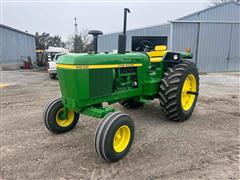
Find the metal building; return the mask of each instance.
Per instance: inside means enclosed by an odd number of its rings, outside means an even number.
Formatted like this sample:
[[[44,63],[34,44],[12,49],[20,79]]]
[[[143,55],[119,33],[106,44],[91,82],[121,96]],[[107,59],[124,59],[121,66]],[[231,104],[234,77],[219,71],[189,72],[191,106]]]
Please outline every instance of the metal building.
[[[137,36],[144,37],[167,37],[166,46],[167,44],[169,50],[183,51],[187,48],[191,48],[194,56],[193,60],[197,65],[201,72],[213,72],[236,71],[240,71],[240,50],[239,46],[240,42],[240,7],[239,3],[229,2],[200,11],[178,19],[170,22],[166,24],[150,27],[132,30],[127,31],[127,51],[135,51],[133,38]],[[104,35],[99,37],[99,52],[111,51],[117,48],[118,33]]]
[[[13,69],[17,69],[21,66],[23,65],[23,60],[26,60],[29,56],[31,59],[33,63],[36,59],[35,46],[35,36],[25,32],[0,24],[0,63],[2,67],[2,68]]]

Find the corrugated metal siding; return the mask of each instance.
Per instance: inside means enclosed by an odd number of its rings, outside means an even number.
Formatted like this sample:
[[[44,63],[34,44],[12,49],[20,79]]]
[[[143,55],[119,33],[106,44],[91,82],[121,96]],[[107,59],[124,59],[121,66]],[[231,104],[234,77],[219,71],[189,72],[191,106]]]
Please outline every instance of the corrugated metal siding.
[[[0,64],[2,64],[3,58],[3,42],[2,44],[3,40],[2,42],[3,36],[3,31],[1,30],[1,26],[0,28]]]
[[[4,27],[0,27],[0,32],[1,36],[0,41],[1,39],[0,46],[1,44],[0,58],[0,62],[3,64],[22,64],[23,59],[26,59],[27,55],[31,57],[32,61],[36,61],[35,48],[35,39],[33,36],[25,35],[27,34],[20,33]]]
[[[163,24],[165,25],[151,27],[140,29],[127,31],[127,45],[126,49],[129,51],[131,51],[132,40],[132,36],[168,36],[168,46],[170,42],[170,24]],[[117,49],[118,43],[118,37],[119,33],[113,33],[115,34],[110,34],[104,35],[99,37],[98,45],[99,49],[99,52],[110,52],[115,49]]]
[[[173,23],[172,28],[172,48],[170,48],[174,51],[185,51],[185,48],[191,48],[191,50],[193,53],[193,61],[195,62],[197,50],[197,41],[198,33],[199,23]]]
[[[240,71],[240,24],[232,24],[232,29],[231,33],[232,33],[230,49],[230,57],[228,65],[228,71]]]
[[[113,33],[115,34],[111,34],[100,36],[99,35],[98,44],[98,51],[101,52],[111,52],[115,49],[117,49],[118,43],[118,34],[120,33]]]
[[[187,47],[191,47],[193,54],[193,60],[197,65],[201,72],[214,72],[235,71],[239,71],[240,61],[239,39],[240,33],[240,24],[226,23],[181,23],[173,23],[172,38],[172,50],[177,51],[183,51]]]
[[[199,36],[200,36],[198,55],[198,60],[197,64],[200,71],[209,72],[216,72],[227,71],[227,60],[229,53],[230,38],[231,32],[231,24],[216,24],[218,23],[211,24],[207,23],[205,24],[201,24],[200,28],[200,32]]]
[[[194,21],[235,21],[239,22],[240,18],[240,5],[239,5],[236,3],[228,3],[207,9],[194,14],[183,17],[177,20]]]

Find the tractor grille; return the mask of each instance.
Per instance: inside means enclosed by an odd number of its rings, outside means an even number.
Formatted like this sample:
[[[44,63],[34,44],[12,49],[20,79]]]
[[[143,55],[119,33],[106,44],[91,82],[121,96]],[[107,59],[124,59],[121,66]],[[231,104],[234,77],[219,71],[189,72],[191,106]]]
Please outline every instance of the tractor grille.
[[[107,95],[112,93],[113,91],[113,69],[92,69],[90,70],[89,71],[89,83],[90,97],[97,97]]]

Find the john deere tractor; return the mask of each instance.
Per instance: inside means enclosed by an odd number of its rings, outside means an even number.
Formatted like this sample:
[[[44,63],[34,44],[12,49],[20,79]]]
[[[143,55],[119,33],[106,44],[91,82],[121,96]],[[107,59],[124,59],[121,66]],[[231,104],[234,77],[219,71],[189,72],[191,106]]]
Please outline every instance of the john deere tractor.
[[[96,130],[94,140],[97,154],[106,161],[113,162],[117,161],[124,157],[128,152],[133,142],[134,136],[134,121],[130,116],[114,109],[102,104],[107,104],[119,103],[126,108],[131,109],[141,108],[146,103],[155,99],[159,99],[160,108],[169,120],[176,121],[185,121],[190,117],[194,109],[197,100],[199,88],[199,76],[197,68],[195,64],[191,62],[192,56],[192,52],[179,52],[167,51],[166,46],[160,45],[154,45],[148,41],[143,41],[144,52],[126,52],[126,17],[129,10],[125,8],[124,13],[124,33],[119,35],[118,44],[118,53],[97,53],[97,36],[102,33],[98,31],[90,31],[94,36],[95,47],[94,51],[86,54],[67,54],[60,57],[57,61],[57,72],[62,96],[47,105],[43,114],[45,124],[48,130],[57,134],[67,132],[73,129],[76,125],[81,115],[85,115],[97,118],[102,118]]]

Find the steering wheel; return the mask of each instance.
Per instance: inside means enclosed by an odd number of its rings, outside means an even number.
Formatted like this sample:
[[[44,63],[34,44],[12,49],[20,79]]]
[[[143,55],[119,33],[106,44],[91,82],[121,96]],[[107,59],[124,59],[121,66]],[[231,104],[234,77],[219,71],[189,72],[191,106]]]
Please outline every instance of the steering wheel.
[[[139,43],[143,46],[144,52],[145,53],[149,51],[154,49],[154,45],[151,41],[145,40],[143,40]]]

